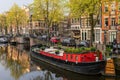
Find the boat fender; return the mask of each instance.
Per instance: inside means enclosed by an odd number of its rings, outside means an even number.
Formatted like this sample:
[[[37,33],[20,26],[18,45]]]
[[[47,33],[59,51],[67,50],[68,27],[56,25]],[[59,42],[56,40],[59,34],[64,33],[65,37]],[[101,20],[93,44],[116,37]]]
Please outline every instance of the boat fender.
[[[65,61],[67,62],[69,60],[66,59]]]
[[[76,61],[76,64],[78,64],[78,61]]]
[[[99,61],[99,57],[94,57],[96,58],[96,62]]]

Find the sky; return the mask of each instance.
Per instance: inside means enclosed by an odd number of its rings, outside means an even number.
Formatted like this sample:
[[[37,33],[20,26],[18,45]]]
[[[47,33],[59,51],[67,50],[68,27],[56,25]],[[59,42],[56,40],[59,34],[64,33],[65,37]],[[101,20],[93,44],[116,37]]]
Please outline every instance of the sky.
[[[18,4],[20,6],[27,5],[33,2],[33,0],[0,0],[0,13],[3,13],[7,11],[12,7],[14,3]]]

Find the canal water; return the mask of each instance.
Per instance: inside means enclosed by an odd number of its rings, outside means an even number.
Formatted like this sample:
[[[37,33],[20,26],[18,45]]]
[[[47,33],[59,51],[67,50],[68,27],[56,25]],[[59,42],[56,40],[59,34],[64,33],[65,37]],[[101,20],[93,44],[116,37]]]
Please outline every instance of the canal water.
[[[14,46],[9,44],[0,44],[0,80],[120,80],[120,78],[118,77],[114,78],[116,77],[112,77],[96,76],[87,76],[73,73],[63,70],[59,69],[56,67],[51,66],[48,64],[38,61],[35,60],[30,57],[29,45],[24,45],[22,44]]]

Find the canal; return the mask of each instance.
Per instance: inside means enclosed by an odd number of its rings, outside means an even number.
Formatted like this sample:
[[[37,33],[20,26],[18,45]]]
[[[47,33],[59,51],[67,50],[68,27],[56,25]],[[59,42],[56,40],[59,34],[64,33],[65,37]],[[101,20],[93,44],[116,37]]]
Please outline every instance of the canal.
[[[30,52],[29,48],[30,49],[29,45],[24,45],[22,44],[14,46],[9,44],[0,44],[0,80],[120,80],[120,78],[118,77],[112,77],[96,76],[87,76],[73,73],[63,70],[59,69],[56,67],[51,66],[45,63],[39,61],[39,62],[35,60],[30,57]]]

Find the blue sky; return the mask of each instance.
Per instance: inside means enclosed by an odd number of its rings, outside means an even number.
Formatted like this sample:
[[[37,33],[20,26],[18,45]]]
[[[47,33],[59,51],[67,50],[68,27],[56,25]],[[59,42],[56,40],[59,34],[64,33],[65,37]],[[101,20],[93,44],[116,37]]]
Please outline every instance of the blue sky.
[[[27,5],[33,2],[33,0],[0,0],[0,13],[2,13],[9,10],[15,2],[17,4],[20,6],[25,5]]]

